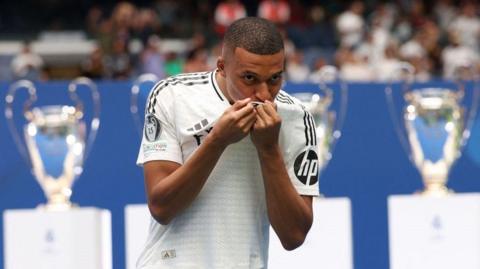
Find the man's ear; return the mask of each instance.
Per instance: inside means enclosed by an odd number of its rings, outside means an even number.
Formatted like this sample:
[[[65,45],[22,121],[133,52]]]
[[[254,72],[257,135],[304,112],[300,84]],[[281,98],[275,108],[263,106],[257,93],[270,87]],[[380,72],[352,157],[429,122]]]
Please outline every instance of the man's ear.
[[[217,60],[217,72],[221,74],[220,75],[224,77],[226,76],[225,69],[225,62],[223,57],[221,56],[219,56]]]

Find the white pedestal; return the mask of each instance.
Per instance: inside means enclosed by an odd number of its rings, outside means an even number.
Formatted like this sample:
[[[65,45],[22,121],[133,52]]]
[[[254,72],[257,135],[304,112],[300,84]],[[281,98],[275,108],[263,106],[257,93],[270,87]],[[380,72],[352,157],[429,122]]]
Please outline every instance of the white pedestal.
[[[443,269],[459,268],[464,269],[480,269],[480,194],[456,194],[439,198],[416,195],[400,195],[390,196],[388,200],[389,224],[390,269],[424,269],[428,268]]]
[[[125,227],[126,249],[126,269],[135,269],[135,265],[138,258],[140,254],[144,247],[147,238],[150,225],[151,217],[147,204],[139,204],[137,205],[127,205],[125,208]]]
[[[4,231],[4,247],[5,269],[33,268],[44,269],[112,269],[111,228],[111,216],[109,211],[95,208],[76,208],[68,211],[47,211],[39,209],[6,210],[3,215]]]
[[[314,198],[313,205],[314,220],[311,228],[303,245],[292,251],[286,251],[282,246],[275,232],[270,227],[269,265],[269,269],[290,269],[294,268],[303,269],[319,268],[324,269],[353,269],[352,248],[351,207],[349,198]]]

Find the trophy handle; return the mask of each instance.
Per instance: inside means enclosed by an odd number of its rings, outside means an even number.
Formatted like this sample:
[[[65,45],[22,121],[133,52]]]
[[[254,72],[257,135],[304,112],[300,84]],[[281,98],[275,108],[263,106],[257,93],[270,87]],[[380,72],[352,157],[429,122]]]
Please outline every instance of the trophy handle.
[[[330,153],[333,152],[336,143],[341,136],[341,131],[345,118],[347,110],[348,96],[348,88],[346,82],[342,78],[338,70],[335,66],[328,65],[320,68],[320,75],[319,90],[324,93],[325,97],[322,101],[325,106],[330,106],[333,100],[333,90],[326,83],[336,81],[340,84],[340,105],[337,116],[334,111],[329,111],[329,116],[330,120],[334,122],[332,130],[332,138],[330,149]]]
[[[415,78],[415,70],[414,66],[406,62],[401,62],[397,67],[391,74],[387,85],[385,91],[387,101],[387,105],[391,119],[394,125],[394,127],[403,149],[406,153],[410,160],[412,156],[409,145],[406,135],[402,130],[400,120],[396,116],[398,111],[394,100],[392,86],[395,81],[400,81],[404,98],[408,99],[410,96],[411,89],[410,85],[414,82]]]
[[[465,126],[460,143],[460,151],[466,144],[471,134],[471,129],[475,121],[475,117],[478,110],[479,99],[480,93],[480,82],[478,76],[477,71],[475,66],[471,64],[465,64],[457,66],[454,72],[454,80],[458,87],[459,91],[457,94],[458,99],[461,100],[465,95],[465,88],[466,81],[470,79],[473,83],[473,87],[472,91],[473,93],[472,100],[468,114],[465,120]],[[467,77],[464,77],[466,73]]]
[[[91,149],[92,145],[95,140],[100,124],[100,118],[99,120],[101,103],[100,102],[100,95],[97,88],[96,84],[90,79],[86,77],[78,77],[71,82],[68,86],[68,89],[71,100],[76,103],[76,113],[77,119],[83,118],[83,103],[80,99],[76,92],[79,85],[83,85],[87,86],[90,90],[92,96],[93,106],[93,117],[90,124],[90,131],[88,135],[88,138],[85,149],[84,160],[86,159]]]
[[[142,136],[142,132],[143,126],[141,119],[138,113],[138,97],[140,90],[140,88],[143,83],[150,82],[156,83],[160,79],[154,74],[148,73],[140,75],[136,80],[135,80],[131,89],[131,94],[130,111],[134,120],[135,126],[136,124],[136,129],[140,136],[141,137]]]
[[[22,88],[26,89],[29,94],[29,99],[24,102],[23,109],[24,117],[28,120],[32,119],[30,108],[35,101],[37,100],[36,89],[34,85],[31,81],[27,80],[19,80],[10,86],[7,94],[5,99],[6,103],[5,112],[5,116],[7,120],[9,130],[13,137],[16,145],[22,156],[30,166],[31,163],[26,147],[22,142],[18,130],[15,125],[14,121],[14,117],[13,104],[15,100],[15,95],[17,91]]]

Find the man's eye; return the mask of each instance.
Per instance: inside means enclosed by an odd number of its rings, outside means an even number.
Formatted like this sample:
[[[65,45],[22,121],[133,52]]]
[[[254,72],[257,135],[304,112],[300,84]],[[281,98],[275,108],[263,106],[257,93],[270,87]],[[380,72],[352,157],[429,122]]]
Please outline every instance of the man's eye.
[[[281,81],[282,75],[278,74],[279,75],[273,75],[270,79],[271,82],[274,83],[279,81],[280,79]]]
[[[252,75],[247,75],[249,74],[245,75],[244,74],[244,79],[249,82],[250,82],[254,81],[255,77]]]

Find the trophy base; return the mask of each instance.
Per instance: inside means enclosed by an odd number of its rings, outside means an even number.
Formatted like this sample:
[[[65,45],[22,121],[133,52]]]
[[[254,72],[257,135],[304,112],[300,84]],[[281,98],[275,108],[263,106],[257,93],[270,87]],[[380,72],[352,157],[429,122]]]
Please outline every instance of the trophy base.
[[[68,203],[52,203],[42,204],[37,207],[38,209],[48,211],[67,211],[76,208],[78,208],[78,205],[70,202],[66,202]]]
[[[437,185],[433,185],[435,186],[428,186],[423,190],[416,192],[419,194],[423,196],[436,197],[444,197],[450,195],[454,193],[454,191],[450,189],[443,185],[439,186]]]

